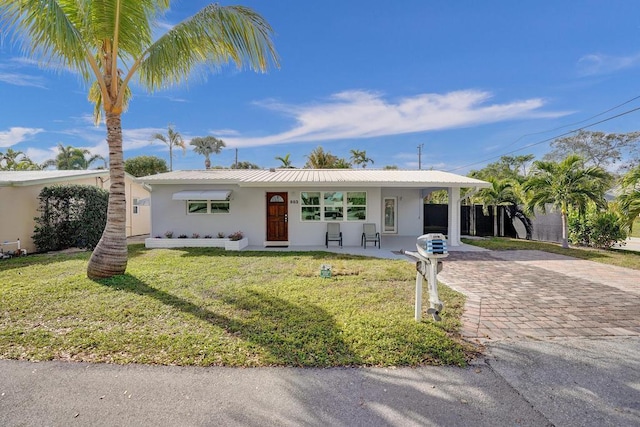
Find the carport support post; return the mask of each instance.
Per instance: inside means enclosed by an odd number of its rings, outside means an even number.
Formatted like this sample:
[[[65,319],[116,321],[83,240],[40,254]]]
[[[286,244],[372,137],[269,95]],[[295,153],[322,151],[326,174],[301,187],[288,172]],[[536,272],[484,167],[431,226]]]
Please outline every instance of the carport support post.
[[[460,212],[461,208],[460,201],[460,188],[448,188],[448,246],[461,246],[460,235]]]

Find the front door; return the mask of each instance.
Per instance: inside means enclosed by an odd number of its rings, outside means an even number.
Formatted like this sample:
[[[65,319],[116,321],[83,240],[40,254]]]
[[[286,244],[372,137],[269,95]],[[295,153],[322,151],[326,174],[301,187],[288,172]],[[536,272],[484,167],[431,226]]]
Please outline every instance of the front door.
[[[288,196],[287,192],[270,192],[266,194],[267,200],[267,241],[288,241]]]

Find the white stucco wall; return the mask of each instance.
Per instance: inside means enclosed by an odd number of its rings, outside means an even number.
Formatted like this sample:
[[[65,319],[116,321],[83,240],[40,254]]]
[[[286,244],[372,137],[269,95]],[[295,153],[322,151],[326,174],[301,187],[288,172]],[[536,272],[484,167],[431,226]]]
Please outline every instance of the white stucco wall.
[[[227,235],[232,232],[241,230],[248,239],[250,245],[260,245],[266,240],[266,192],[287,192],[289,201],[288,210],[288,226],[289,242],[291,246],[324,245],[326,221],[311,222],[300,220],[300,191],[367,191],[367,219],[363,221],[340,221],[344,245],[359,246],[362,232],[362,223],[369,222],[376,223],[378,231],[382,230],[382,197],[398,197],[398,236],[417,236],[422,234],[422,203],[419,189],[340,187],[307,188],[303,187],[276,188],[241,188],[235,185],[180,185],[154,184],[151,197],[151,209],[152,215],[151,236],[164,236],[165,232],[172,231],[175,238],[182,233],[190,237],[195,232],[202,237],[207,234],[214,236],[221,232]],[[232,190],[229,214],[207,214],[191,215],[187,214],[186,201],[172,200],[172,196],[175,192],[196,190]]]

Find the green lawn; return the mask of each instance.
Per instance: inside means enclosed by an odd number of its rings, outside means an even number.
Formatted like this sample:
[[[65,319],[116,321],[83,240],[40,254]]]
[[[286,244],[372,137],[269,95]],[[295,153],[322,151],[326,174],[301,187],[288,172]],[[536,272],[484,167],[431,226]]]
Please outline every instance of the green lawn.
[[[540,250],[598,262],[640,270],[640,253],[636,252],[620,250],[600,250],[588,248],[573,248],[563,249],[560,244],[496,237],[481,239],[461,239],[465,243],[493,250]]]
[[[85,271],[89,254],[61,255],[35,255],[0,262],[0,358],[35,360],[57,359],[96,362],[213,366],[407,366],[448,364],[463,365],[472,349],[457,337],[464,297],[442,286],[441,297],[446,303],[442,322],[425,321],[418,323],[413,320],[415,271],[411,263],[326,253],[247,252],[231,253],[213,249],[147,250],[141,245],[131,245],[127,274],[114,279],[93,281],[86,278]],[[321,263],[333,265],[333,277],[328,279],[319,277]]]

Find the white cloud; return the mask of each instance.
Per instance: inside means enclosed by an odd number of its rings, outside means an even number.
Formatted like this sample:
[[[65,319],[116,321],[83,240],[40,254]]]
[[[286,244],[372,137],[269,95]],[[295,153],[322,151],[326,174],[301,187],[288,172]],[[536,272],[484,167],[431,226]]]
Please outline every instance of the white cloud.
[[[355,90],[334,94],[327,102],[308,105],[290,105],[269,101],[259,103],[264,107],[294,118],[297,125],[285,132],[261,137],[238,138],[224,138],[228,146],[248,147],[300,142],[323,141],[341,139],[356,139],[457,128],[522,118],[559,117],[569,113],[563,112],[542,112],[543,100],[536,98],[502,104],[487,104],[493,95],[489,92],[473,90],[456,91],[443,94],[420,94],[390,102],[378,93]]]
[[[640,65],[640,54],[638,54],[627,56],[613,56],[601,54],[589,54],[582,57],[578,60],[579,73],[584,76],[608,74],[621,70],[634,67]]]
[[[45,81],[42,77],[27,75],[29,74],[14,73],[0,72],[0,81],[11,85],[20,86],[28,86],[41,88],[45,88]]]
[[[10,147],[23,141],[43,131],[43,129],[37,128],[12,127],[7,131],[0,131],[0,147]]]
[[[37,76],[17,71],[22,68],[33,68],[35,64],[34,64],[33,60],[29,60],[28,58],[12,58],[7,61],[0,63],[0,82],[6,83],[11,85],[20,86],[28,86],[46,89],[45,80],[42,76]]]
[[[27,148],[24,152],[27,157],[36,163],[42,163],[47,160],[55,158],[58,153],[57,147],[52,147],[46,150],[34,148]]]
[[[240,134],[237,130],[229,129],[219,129],[215,130],[210,130],[209,133],[213,136],[217,137],[232,136],[239,136]]]

